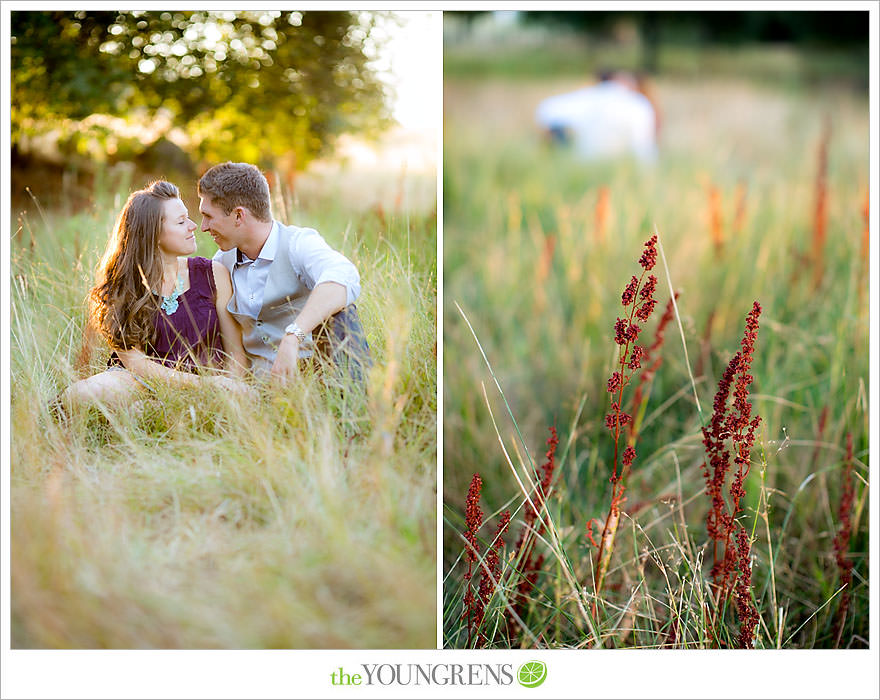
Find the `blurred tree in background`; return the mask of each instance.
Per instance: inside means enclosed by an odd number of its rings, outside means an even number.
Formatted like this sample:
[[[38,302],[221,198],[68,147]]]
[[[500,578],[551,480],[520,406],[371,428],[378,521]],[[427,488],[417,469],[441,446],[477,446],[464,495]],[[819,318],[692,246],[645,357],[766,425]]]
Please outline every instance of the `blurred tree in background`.
[[[864,11],[837,11],[833,12],[787,11],[603,11],[591,12],[529,11],[524,13],[525,20],[565,24],[587,33],[606,33],[623,19],[630,19],[639,26],[644,46],[643,69],[651,71],[657,70],[657,52],[660,41],[687,42],[701,44],[712,43],[733,45],[751,43],[788,43],[804,47],[863,47],[866,60],[868,49],[868,13]]]
[[[846,54],[849,59],[829,72],[851,80],[867,90],[868,82],[869,34],[869,15],[868,11],[738,11],[718,10],[684,11],[622,10],[587,11],[537,10],[516,12],[516,22],[520,27],[540,25],[553,30],[567,30],[589,40],[604,40],[631,30],[638,38],[641,48],[638,66],[630,66],[653,74],[664,68],[660,59],[661,49],[670,47],[699,49],[711,46],[738,47],[763,44],[786,45],[808,54],[812,52]],[[448,19],[456,19],[468,31],[487,15],[487,11],[454,11],[445,13]]]
[[[528,11],[523,13],[523,21],[543,21],[569,25],[587,32],[607,32],[624,17],[659,26],[668,38],[677,40],[688,39],[702,42],[737,43],[760,42],[784,42],[802,45],[847,46],[857,43],[868,45],[868,11],[633,11],[619,10],[613,11],[569,12],[561,11]]]
[[[362,12],[291,12],[269,11],[227,12],[187,11],[155,12],[11,12],[12,107],[11,112],[13,155],[26,155],[48,139],[62,158],[121,160],[135,157],[162,142],[203,163],[231,159],[254,162],[268,168],[282,159],[287,167],[301,169],[308,161],[325,152],[343,131],[373,135],[390,124],[386,90],[369,63],[377,42],[374,31],[377,14]]]

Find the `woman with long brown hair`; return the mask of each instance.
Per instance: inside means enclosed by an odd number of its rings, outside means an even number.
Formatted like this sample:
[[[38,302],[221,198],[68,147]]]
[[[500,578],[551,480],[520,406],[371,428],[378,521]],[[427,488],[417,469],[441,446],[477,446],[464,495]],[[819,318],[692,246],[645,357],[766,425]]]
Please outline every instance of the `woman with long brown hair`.
[[[67,403],[120,401],[154,380],[187,386],[206,381],[228,390],[247,391],[247,385],[240,381],[247,362],[237,325],[226,307],[233,291],[228,271],[222,265],[200,257],[189,257],[196,251],[195,226],[174,184],[158,181],[130,195],[120,214],[98,268],[96,284],[89,293],[89,329],[103,337],[113,351],[106,371],[74,383],[64,392]]]

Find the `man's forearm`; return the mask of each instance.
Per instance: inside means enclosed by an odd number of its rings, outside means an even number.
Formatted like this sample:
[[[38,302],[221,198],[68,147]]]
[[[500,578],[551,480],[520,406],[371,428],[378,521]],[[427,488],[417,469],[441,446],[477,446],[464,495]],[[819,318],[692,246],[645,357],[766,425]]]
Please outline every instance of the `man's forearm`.
[[[294,319],[298,326],[306,333],[310,332],[325,320],[345,307],[347,302],[347,290],[344,285],[334,282],[323,282],[315,287],[311,292],[307,301],[299,315]]]

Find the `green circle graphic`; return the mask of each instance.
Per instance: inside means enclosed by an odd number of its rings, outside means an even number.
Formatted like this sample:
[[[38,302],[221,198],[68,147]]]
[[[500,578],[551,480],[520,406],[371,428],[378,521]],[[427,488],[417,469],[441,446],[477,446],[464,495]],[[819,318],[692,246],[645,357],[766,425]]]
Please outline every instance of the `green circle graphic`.
[[[547,676],[547,668],[545,663],[541,661],[530,661],[521,665],[518,670],[518,681],[523,687],[530,688],[534,688],[540,686],[545,680]]]

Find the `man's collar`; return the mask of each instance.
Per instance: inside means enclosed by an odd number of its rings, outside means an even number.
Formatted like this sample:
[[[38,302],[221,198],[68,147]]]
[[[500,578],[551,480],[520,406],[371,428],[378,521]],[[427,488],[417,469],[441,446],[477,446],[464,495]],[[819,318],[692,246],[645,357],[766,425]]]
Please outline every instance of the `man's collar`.
[[[262,259],[270,262],[273,261],[276,254],[278,241],[279,231],[280,226],[278,220],[273,220],[273,224],[269,234],[256,259]],[[248,258],[240,249],[236,249],[236,259],[239,264],[243,262]]]

